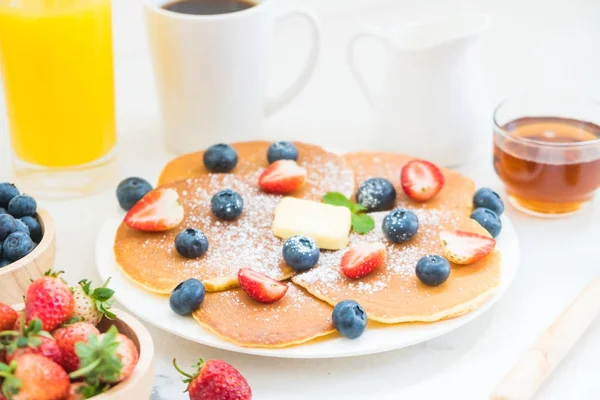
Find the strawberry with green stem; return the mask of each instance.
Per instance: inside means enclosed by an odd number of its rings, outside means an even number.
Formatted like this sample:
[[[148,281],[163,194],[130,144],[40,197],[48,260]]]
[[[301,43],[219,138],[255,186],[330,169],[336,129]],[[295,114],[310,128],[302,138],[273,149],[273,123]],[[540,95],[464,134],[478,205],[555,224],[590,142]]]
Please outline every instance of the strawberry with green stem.
[[[63,400],[68,394],[70,383],[69,377],[62,367],[51,360],[39,354],[24,354],[9,364],[0,363],[0,378],[3,378],[2,387],[2,394],[9,400]]]
[[[110,310],[113,303],[114,290],[108,288],[110,277],[102,286],[94,289],[91,286],[91,281],[85,279],[81,281],[76,285],[71,288],[75,302],[73,317],[78,317],[82,320],[90,323],[94,325],[98,325],[102,318],[114,319],[117,317]]]
[[[59,277],[62,271],[58,272],[47,271],[45,276],[32,282],[27,291],[25,299],[25,323],[28,324],[34,319],[38,319],[42,322],[43,330],[51,332],[63,323],[67,321],[72,317],[74,308],[74,301],[73,294],[67,284]]]
[[[25,354],[38,354],[48,358],[60,365],[62,361],[62,355],[58,345],[53,338],[48,332],[42,330],[42,322],[38,319],[34,319],[28,325],[23,327],[20,331],[6,331],[0,332],[1,341],[5,350],[5,356],[7,364]]]

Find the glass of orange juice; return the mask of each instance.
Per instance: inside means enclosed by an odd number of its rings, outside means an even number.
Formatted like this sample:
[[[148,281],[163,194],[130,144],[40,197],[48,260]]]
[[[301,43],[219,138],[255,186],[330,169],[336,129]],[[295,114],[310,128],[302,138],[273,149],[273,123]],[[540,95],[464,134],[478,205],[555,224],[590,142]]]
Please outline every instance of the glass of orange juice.
[[[116,134],[111,17],[111,0],[0,0],[0,74],[3,84],[15,175],[17,182],[30,192],[53,197],[71,197],[93,193],[110,182],[115,172],[115,154]]]

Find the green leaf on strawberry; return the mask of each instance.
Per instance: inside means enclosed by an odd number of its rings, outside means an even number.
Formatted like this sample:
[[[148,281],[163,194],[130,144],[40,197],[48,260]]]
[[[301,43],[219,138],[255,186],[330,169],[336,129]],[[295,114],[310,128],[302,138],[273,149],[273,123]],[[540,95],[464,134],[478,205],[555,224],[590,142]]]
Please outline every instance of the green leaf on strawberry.
[[[123,366],[116,354],[119,343],[117,340],[118,331],[116,327],[112,326],[104,335],[100,336],[93,334],[89,336],[87,343],[80,342],[75,345],[75,351],[80,360],[80,368],[69,375],[72,379],[83,378],[88,385],[97,387],[104,382],[117,382]]]
[[[354,202],[343,194],[338,192],[329,192],[323,196],[322,200],[324,203],[336,206],[340,206],[348,208],[351,212],[352,224],[352,228],[356,233],[363,234],[370,232],[374,228],[375,224],[373,218],[364,212],[367,208],[360,204]]]

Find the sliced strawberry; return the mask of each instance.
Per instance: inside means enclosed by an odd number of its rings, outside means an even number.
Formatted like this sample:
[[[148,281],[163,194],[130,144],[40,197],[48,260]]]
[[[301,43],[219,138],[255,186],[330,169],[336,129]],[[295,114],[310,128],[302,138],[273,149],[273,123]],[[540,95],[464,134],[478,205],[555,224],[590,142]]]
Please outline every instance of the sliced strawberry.
[[[444,255],[448,260],[456,264],[460,264],[464,265],[473,263],[481,259],[490,253],[494,248],[497,242],[492,238],[470,232],[457,230],[453,232],[445,231],[440,232],[440,238]]]
[[[183,219],[184,215],[184,210],[177,191],[171,188],[160,188],[150,192],[146,195],[136,204],[132,207],[125,217],[125,223],[132,228],[144,231],[164,231],[169,230],[179,225]]]
[[[408,197],[415,201],[424,202],[429,200],[435,196],[442,188],[444,184],[444,177],[440,169],[435,165],[427,161],[421,160],[412,160],[403,166],[401,173],[401,183],[403,190]]]
[[[272,303],[281,299],[286,293],[288,289],[288,286],[265,275],[248,268],[241,268],[238,273],[238,282],[240,286],[249,296],[258,301],[264,303]]]
[[[364,277],[370,274],[382,265],[386,257],[386,249],[384,244],[376,242],[377,243],[362,243],[354,246],[347,251],[343,256],[341,262],[341,269],[345,276],[349,278],[356,279]]]
[[[307,174],[305,168],[298,166],[296,162],[292,160],[280,160],[271,164],[259,177],[259,185],[262,190],[269,193],[281,194],[285,194],[293,192],[299,189],[304,183]]]

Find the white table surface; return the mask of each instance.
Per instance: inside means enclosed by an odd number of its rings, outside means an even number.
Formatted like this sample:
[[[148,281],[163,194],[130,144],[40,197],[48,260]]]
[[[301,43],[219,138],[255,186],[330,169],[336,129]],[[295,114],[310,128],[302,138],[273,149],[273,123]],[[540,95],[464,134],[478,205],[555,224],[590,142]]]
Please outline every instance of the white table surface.
[[[590,209],[576,217],[560,220],[542,220],[524,216],[511,209],[507,211],[518,231],[522,252],[522,265],[513,287],[491,311],[472,323],[450,334],[423,344],[385,354],[337,360],[283,360],[242,355],[213,349],[185,341],[149,327],[156,343],[157,368],[153,400],[185,400],[184,388],[169,362],[176,356],[181,365],[191,365],[198,357],[223,359],[233,364],[248,378],[257,399],[447,399],[475,400],[484,399],[517,359],[600,270],[600,256],[597,249],[600,237],[600,200]],[[305,92],[286,109],[265,123],[266,136],[281,138],[298,138],[338,148],[359,148],[363,145],[369,125],[369,111],[345,65],[345,44],[358,23],[365,21],[386,24],[462,10],[488,12],[495,20],[495,26],[482,41],[482,57],[493,103],[515,92],[550,87],[575,89],[600,99],[600,52],[599,2],[593,0],[565,2],[543,1],[464,1],[334,0],[305,0],[320,13],[323,25],[324,47],[317,73]],[[118,101],[120,176],[140,175],[154,182],[163,164],[173,156],[163,150],[157,119],[156,98],[144,39],[143,22],[136,1],[115,1],[115,39]],[[94,264],[94,240],[106,216],[114,214],[118,204],[111,190],[88,198],[66,201],[40,201],[55,218],[57,227],[57,267],[66,270],[71,281],[87,276],[98,279]],[[537,400],[600,399],[600,382],[597,375],[600,364],[600,321],[598,319],[538,393]],[[294,49],[305,45],[301,26],[291,24],[276,42],[277,55],[273,62],[274,89],[292,75],[301,56]],[[460,169],[480,184],[502,189],[491,167],[490,153],[481,153],[478,162]],[[6,128],[0,130],[0,181],[10,177]],[[375,71],[383,66],[374,55],[368,67]]]

